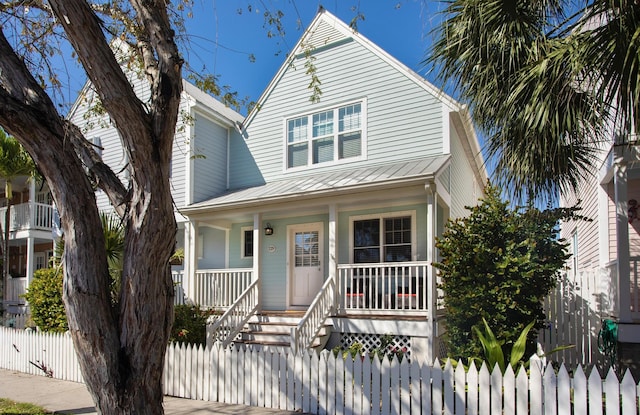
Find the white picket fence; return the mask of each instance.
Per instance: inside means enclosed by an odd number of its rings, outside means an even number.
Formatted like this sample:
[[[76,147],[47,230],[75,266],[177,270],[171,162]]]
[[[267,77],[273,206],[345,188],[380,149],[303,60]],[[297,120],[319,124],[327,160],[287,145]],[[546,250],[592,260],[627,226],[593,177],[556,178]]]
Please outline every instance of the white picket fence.
[[[550,364],[545,367],[539,360],[532,360],[529,371],[520,370],[515,373],[509,366],[504,375],[497,369],[491,371],[484,365],[478,370],[473,366],[468,371],[459,363],[456,368],[448,361],[443,368],[438,360],[432,365],[419,363],[416,358],[391,361],[365,357],[343,358],[328,351],[292,354],[283,349],[225,349],[217,345],[208,349],[172,344],[167,349],[163,381],[165,394],[186,398],[321,414],[522,414],[545,415],[556,414],[625,415],[638,414],[638,385],[628,371],[620,382],[612,369],[603,380],[596,369],[587,373],[579,366],[570,373],[563,365],[556,371]],[[69,335],[39,333],[0,327],[0,368],[41,375],[47,374],[58,379],[82,382],[82,378]]]
[[[547,327],[539,331],[538,341],[542,344],[543,350],[548,351],[560,346],[575,345],[552,356],[555,360],[562,361],[568,366],[574,367],[578,364],[587,362],[588,364],[597,366],[602,372],[611,366],[611,359],[598,350],[598,335],[602,325],[602,320],[611,316],[615,309],[616,296],[614,282],[609,268],[599,268],[577,274],[564,273],[555,288],[544,301],[544,308],[547,318]]]

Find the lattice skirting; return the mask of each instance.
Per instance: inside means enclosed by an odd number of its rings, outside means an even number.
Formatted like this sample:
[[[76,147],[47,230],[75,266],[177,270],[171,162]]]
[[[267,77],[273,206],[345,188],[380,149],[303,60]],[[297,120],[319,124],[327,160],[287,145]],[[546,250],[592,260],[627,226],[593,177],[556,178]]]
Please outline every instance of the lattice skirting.
[[[347,350],[353,345],[357,343],[362,345],[362,352],[370,353],[376,350],[379,350],[383,344],[385,336],[390,336],[386,351],[389,356],[394,352],[400,351],[406,359],[410,359],[411,353],[411,339],[409,336],[393,335],[370,334],[364,333],[342,333],[339,345],[342,349]]]

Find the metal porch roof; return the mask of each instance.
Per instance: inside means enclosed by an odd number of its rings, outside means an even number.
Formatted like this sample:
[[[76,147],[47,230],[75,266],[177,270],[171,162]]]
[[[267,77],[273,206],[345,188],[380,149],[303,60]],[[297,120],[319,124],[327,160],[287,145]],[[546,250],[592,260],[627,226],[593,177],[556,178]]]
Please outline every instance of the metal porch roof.
[[[190,205],[181,209],[186,214],[217,208],[225,208],[258,202],[262,203],[303,196],[311,197],[336,191],[347,191],[363,188],[380,186],[388,184],[408,182],[424,179],[435,178],[450,159],[449,154],[435,157],[343,170],[330,171],[319,174],[280,180],[248,188],[232,190],[207,200]]]

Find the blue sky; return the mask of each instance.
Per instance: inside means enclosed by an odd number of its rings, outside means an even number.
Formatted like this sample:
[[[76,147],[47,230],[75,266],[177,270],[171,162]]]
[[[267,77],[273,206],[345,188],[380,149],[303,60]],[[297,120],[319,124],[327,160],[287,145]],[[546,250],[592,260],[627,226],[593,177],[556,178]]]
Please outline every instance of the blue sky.
[[[406,65],[429,79],[421,63],[426,55],[432,38],[431,31],[435,28],[440,17],[437,11],[444,6],[438,1],[418,0],[341,0],[320,1],[307,0],[196,0],[193,9],[193,18],[186,21],[190,48],[185,53],[185,58],[194,70],[219,74],[221,85],[229,85],[239,96],[257,100],[315,15],[320,4],[332,13],[347,23],[357,15],[356,7],[364,16],[364,21],[358,21],[358,31]],[[285,37],[268,37],[268,30],[264,26],[264,10],[281,10],[286,14],[282,19],[285,32]],[[250,56],[256,57],[252,63]]]

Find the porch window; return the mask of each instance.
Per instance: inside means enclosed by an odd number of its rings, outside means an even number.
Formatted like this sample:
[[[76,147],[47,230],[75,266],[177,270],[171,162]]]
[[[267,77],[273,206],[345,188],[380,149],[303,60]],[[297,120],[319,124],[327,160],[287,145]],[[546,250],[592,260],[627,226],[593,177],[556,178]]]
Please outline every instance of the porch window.
[[[401,262],[410,261],[412,257],[412,216],[397,216],[399,217],[376,218],[372,218],[353,221],[353,263]]]
[[[359,158],[363,153],[363,118],[364,114],[362,102],[358,102],[290,119],[286,123],[287,169],[296,168],[348,159]]]
[[[253,257],[253,227],[243,227],[241,230],[241,238],[242,236],[241,246],[242,258],[248,258]]]

